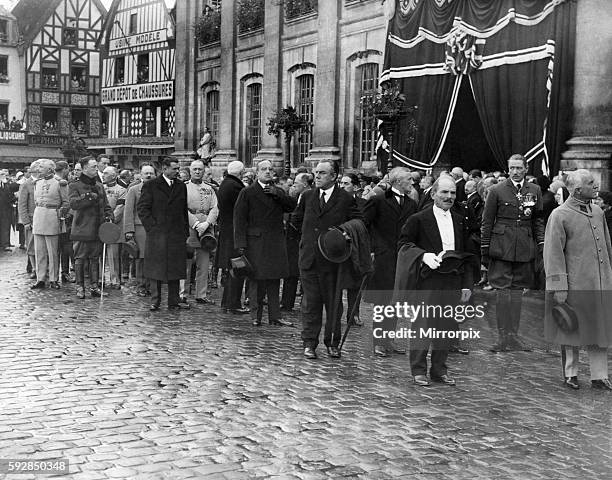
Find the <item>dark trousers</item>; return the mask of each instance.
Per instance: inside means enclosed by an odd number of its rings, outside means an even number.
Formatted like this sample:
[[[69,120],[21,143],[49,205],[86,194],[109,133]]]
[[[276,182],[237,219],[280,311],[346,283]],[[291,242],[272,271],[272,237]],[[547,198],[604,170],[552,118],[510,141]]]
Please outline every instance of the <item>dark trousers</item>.
[[[168,284],[168,306],[175,306],[179,304],[179,280],[170,280],[166,283]],[[155,286],[154,290],[152,294],[152,303],[158,305],[161,303],[161,299],[162,281],[157,280],[152,282]]]
[[[0,214],[0,248],[8,247],[10,244],[10,237],[11,221],[9,217],[5,217]]]
[[[225,279],[225,283],[220,307],[232,310],[242,308],[241,298],[242,296],[242,291],[244,287],[244,279],[236,278],[232,277],[227,271],[224,273]]]
[[[283,279],[283,284],[281,304],[283,308],[288,309],[293,309],[295,304],[297,289],[299,278],[298,276],[291,276]]]
[[[438,349],[435,341],[432,342],[430,377],[438,377],[447,374],[447,369],[446,362],[448,355],[448,350],[444,350]],[[411,369],[412,376],[421,375],[427,375],[427,349],[412,349],[411,347],[409,354]]]
[[[24,225],[20,223],[18,223],[16,228],[18,233],[19,241],[19,246],[21,247],[25,246],[25,232]]]
[[[268,318],[270,323],[277,321],[280,317],[279,293],[280,285],[280,279],[268,279],[264,280],[250,279],[249,284],[249,302],[251,317],[254,321],[256,319],[261,321],[263,313],[263,300],[267,295],[268,301]]]
[[[359,305],[361,300],[360,298],[358,304],[357,300],[359,289],[347,289],[347,322],[348,324],[351,320],[349,317],[353,308],[357,303],[355,310],[353,314],[354,317],[360,317]]]
[[[534,283],[534,262],[510,262],[497,259],[491,259],[488,273],[490,285],[497,289],[496,309],[497,325],[500,336],[511,335],[516,335],[519,329],[522,303],[522,299],[523,289],[532,287]]]
[[[61,274],[69,274],[70,270],[70,261],[74,262],[74,257],[72,241],[70,239],[70,233],[64,233],[59,236],[60,251],[61,267]]]
[[[333,302],[336,288],[337,270],[319,270],[315,267],[307,270],[301,270],[300,275],[303,291],[302,305],[301,310],[303,327],[301,335],[304,347],[316,348],[319,342],[319,337],[322,326],[322,318],[323,308],[325,308],[326,319],[324,333],[324,345],[338,347],[341,337],[341,321],[343,309],[341,300],[338,307],[335,322],[332,321]]]

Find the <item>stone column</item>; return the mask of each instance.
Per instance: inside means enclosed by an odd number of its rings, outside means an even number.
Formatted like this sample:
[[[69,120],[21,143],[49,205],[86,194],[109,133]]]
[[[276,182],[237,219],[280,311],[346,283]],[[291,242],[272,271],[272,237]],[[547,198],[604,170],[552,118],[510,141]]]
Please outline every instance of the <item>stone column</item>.
[[[236,123],[236,99],[237,95],[235,77],[235,58],[236,30],[234,17],[236,2],[232,1],[223,1],[221,8],[221,36],[220,40],[221,54],[219,97],[220,102],[219,117],[219,133],[217,141],[217,151],[212,163],[218,167],[223,167],[237,158],[235,129]]]
[[[189,165],[195,155],[195,150],[199,137],[199,133],[196,121],[198,104],[196,96],[197,92],[195,68],[195,50],[197,46],[197,41],[194,37],[193,28],[193,23],[199,14],[196,0],[182,0],[176,3],[175,62],[176,67],[175,76],[175,105],[176,109],[175,122],[175,149],[173,156],[177,157],[181,166]]]
[[[321,160],[340,160],[340,150],[338,146],[338,95],[337,80],[339,76],[338,63],[338,17],[342,2],[331,0],[318,2],[318,8],[317,27],[318,31],[317,46],[317,66],[315,79],[314,108],[313,146],[306,161],[313,166]]]
[[[265,0],[264,52],[264,67],[263,88],[261,117],[262,121],[262,135],[261,139],[262,147],[253,161],[254,165],[263,160],[270,160],[275,168],[283,168],[283,151],[279,144],[279,139],[267,133],[267,121],[281,106],[281,96],[282,72],[280,67],[283,6],[278,0]]]
[[[569,149],[562,154],[561,170],[584,168],[592,171],[600,182],[601,190],[610,190],[612,186],[610,175],[612,155],[612,27],[612,13],[608,0],[582,0],[577,3],[575,76],[574,95],[574,117],[572,137],[567,143]]]

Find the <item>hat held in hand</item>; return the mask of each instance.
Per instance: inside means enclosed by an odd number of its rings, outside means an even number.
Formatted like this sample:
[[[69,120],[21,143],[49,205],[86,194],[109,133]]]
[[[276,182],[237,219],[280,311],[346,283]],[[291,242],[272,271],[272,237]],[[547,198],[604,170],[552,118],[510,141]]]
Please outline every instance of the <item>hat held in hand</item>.
[[[324,258],[333,263],[341,263],[347,260],[351,254],[351,240],[346,233],[336,227],[331,227],[328,231],[321,234],[318,239],[318,246],[320,251]]]
[[[554,306],[552,310],[552,315],[555,323],[559,329],[566,333],[572,333],[578,329],[578,321],[575,310],[567,303],[562,303]]]
[[[121,228],[117,225],[111,222],[106,222],[101,224],[99,228],[98,235],[100,241],[106,244],[113,244],[118,243],[121,236]]]

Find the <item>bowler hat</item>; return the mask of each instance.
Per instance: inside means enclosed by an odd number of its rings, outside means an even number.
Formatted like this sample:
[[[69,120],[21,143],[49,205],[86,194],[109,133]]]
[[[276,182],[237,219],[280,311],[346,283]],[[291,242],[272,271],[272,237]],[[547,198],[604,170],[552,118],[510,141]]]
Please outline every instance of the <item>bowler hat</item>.
[[[132,257],[134,258],[138,258],[139,256],[139,248],[137,242],[132,238],[124,243],[123,247],[128,254]]]
[[[207,232],[199,237],[200,245],[203,250],[212,251],[216,249],[218,243],[216,238],[214,234]]]
[[[332,227],[318,237],[318,246],[320,251],[324,258],[333,263],[341,263],[347,260],[351,254],[351,239],[342,231],[336,227]]]
[[[111,222],[104,222],[99,226],[98,236],[101,241],[106,244],[113,244],[118,243],[121,235],[121,228],[117,225]]]
[[[560,304],[555,305],[552,310],[552,315],[555,322],[559,329],[566,333],[572,333],[578,329],[578,321],[577,316],[575,311],[569,304],[564,302]]]

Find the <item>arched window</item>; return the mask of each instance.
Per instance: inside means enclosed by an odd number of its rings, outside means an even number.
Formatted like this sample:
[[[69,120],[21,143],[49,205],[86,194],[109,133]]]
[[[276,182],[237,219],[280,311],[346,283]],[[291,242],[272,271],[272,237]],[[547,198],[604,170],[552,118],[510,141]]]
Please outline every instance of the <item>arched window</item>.
[[[355,149],[358,153],[358,158],[354,158],[353,161],[358,160],[359,164],[364,161],[371,160],[375,155],[375,150],[377,138],[376,120],[365,115],[360,101],[363,97],[373,96],[377,93],[379,70],[379,65],[376,63],[366,63],[358,67],[357,76],[357,102],[355,102],[355,120],[354,124],[357,131],[354,138],[355,142]]]
[[[298,133],[298,162],[303,163],[308,155],[313,146],[312,139],[312,126],[314,122],[314,75],[310,74],[304,74],[296,78],[296,109],[300,116],[308,122],[309,126],[308,130],[303,130]]]
[[[261,113],[262,87],[261,83],[252,83],[246,87],[245,135],[245,144],[246,148],[245,155],[246,165],[252,165],[252,160],[256,157],[261,145],[261,132],[262,126]]]

